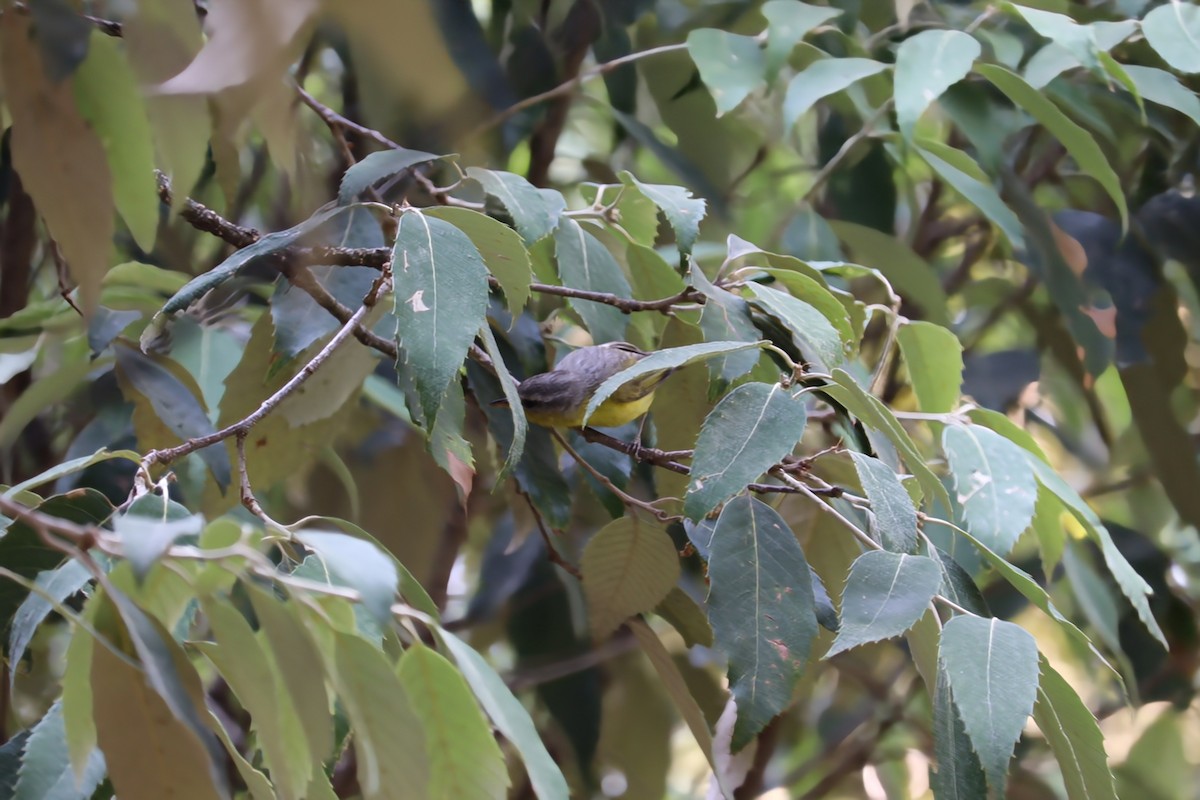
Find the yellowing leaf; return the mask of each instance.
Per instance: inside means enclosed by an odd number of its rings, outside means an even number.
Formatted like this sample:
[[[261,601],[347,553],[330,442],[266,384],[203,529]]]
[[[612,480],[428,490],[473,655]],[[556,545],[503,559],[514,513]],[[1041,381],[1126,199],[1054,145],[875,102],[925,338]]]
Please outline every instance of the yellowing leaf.
[[[581,561],[583,584],[593,636],[600,640],[606,638],[631,616],[651,610],[665,598],[678,580],[680,570],[678,556],[670,537],[659,526],[629,517],[624,517],[614,521],[596,533],[586,546]]]

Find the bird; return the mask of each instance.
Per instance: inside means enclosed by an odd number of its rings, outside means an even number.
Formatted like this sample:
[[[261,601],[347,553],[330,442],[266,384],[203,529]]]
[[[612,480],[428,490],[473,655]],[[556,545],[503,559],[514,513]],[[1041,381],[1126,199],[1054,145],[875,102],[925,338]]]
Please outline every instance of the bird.
[[[629,343],[620,341],[582,347],[565,356],[552,370],[531,376],[519,384],[518,393],[528,421],[541,426],[555,428],[577,428],[583,425],[585,411],[589,401],[602,383],[619,372],[639,362],[650,354]],[[641,417],[649,410],[656,389],[673,370],[664,368],[636,378],[624,384],[599,405],[588,419],[588,424],[600,427],[617,427]],[[494,401],[493,405],[504,406],[508,403],[503,399]]]

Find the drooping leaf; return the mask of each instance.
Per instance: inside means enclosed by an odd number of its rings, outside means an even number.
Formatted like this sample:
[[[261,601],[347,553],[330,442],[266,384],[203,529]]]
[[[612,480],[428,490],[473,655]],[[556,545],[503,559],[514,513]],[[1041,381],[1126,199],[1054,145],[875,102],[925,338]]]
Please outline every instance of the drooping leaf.
[[[482,185],[487,194],[499,201],[512,218],[516,229],[528,247],[555,231],[564,206],[551,202],[550,196],[544,194],[522,177],[508,172],[489,170],[469,166],[466,171],[467,175]]]
[[[105,776],[104,756],[97,750],[92,751],[81,774],[77,775],[71,766],[66,741],[66,731],[63,718],[61,702],[55,702],[34,727],[24,745],[15,790],[11,795],[4,795],[12,800],[87,800]]]
[[[570,792],[561,771],[547,750],[528,713],[495,671],[480,654],[452,633],[438,627],[436,633],[454,658],[455,662],[488,715],[499,730],[520,753],[535,792],[541,800],[566,800]]]
[[[888,69],[886,64],[864,58],[849,57],[845,58],[829,58],[818,60],[792,78],[787,90],[783,106],[783,115],[785,124],[789,130],[818,100],[841,91],[861,80]]]
[[[81,114],[104,145],[113,182],[112,192],[116,207],[138,245],[145,253],[154,249],[159,216],[159,203],[154,173],[154,151],[149,120],[137,78],[116,40],[96,29],[91,35],[87,57],[76,72],[73,81],[75,96]]]
[[[399,579],[396,565],[392,558],[374,543],[348,534],[313,530],[301,530],[294,535],[298,540],[315,551],[329,571],[361,593],[365,606],[382,624],[391,618],[391,607],[398,589]]]
[[[1037,499],[1037,482],[1029,468],[1025,452],[1019,447],[995,432],[980,426],[951,425],[943,432],[943,446],[946,452],[958,499],[971,533],[1001,555],[1005,555],[1032,522]]]
[[[599,240],[573,219],[562,218],[555,232],[555,257],[563,285],[572,288],[612,295],[628,299],[633,294],[615,258]],[[571,298],[567,301],[583,320],[596,343],[623,340],[630,318],[614,306],[594,301]]]
[[[762,345],[760,342],[749,343],[724,341],[711,341],[697,344],[664,349],[656,351],[607,379],[598,387],[589,400],[585,413],[585,420],[607,399],[623,385],[631,381],[665,370],[680,369],[688,365],[719,356],[746,350],[760,350]]]
[[[462,674],[445,658],[430,648],[417,644],[407,650],[398,663],[398,675],[408,694],[413,711],[420,718],[425,734],[425,748],[430,761],[430,797],[459,798],[466,800],[504,800],[508,795],[509,778],[503,755],[478,704]]]
[[[841,13],[840,9],[812,5],[794,0],[770,0],[762,5],[762,14],[768,20],[766,54],[767,80],[773,82],[780,69],[787,59],[795,45],[808,33]]]
[[[378,151],[370,154],[347,169],[342,177],[338,193],[338,204],[345,205],[351,203],[362,192],[382,179],[391,177],[412,167],[441,159],[446,157],[415,150],[398,149]]]
[[[975,69],[1005,94],[1018,106],[1030,114],[1061,142],[1083,171],[1095,179],[1114,201],[1121,215],[1123,230],[1128,228],[1128,210],[1120,180],[1095,140],[1089,132],[1071,120],[1048,99],[1011,71],[996,65],[980,65]]]
[[[870,521],[871,531],[886,550],[898,553],[911,553],[916,549],[918,533],[916,509],[909,494],[894,471],[878,459],[856,452],[851,452],[855,468],[866,495],[871,504]]]
[[[802,353],[814,371],[829,373],[834,367],[844,365],[845,357],[841,334],[818,309],[788,293],[766,286],[751,284],[748,288],[751,294],[751,304],[780,321],[788,330],[799,345]]]
[[[1005,204],[982,171],[967,153],[935,141],[918,136],[915,150],[943,180],[974,205],[999,228],[1015,249],[1024,248],[1024,237],[1019,219]]]
[[[920,409],[927,413],[940,413],[952,411],[959,401],[963,370],[962,345],[954,334],[944,327],[923,321],[916,321],[902,326],[897,333],[897,338]]]
[[[513,229],[486,215],[466,209],[448,206],[429,209],[426,213],[455,225],[471,239],[491,274],[496,278],[504,292],[506,307],[514,317],[519,315],[529,298],[532,277],[530,257],[519,235]]]
[[[699,71],[701,77],[714,97],[718,117],[736,108],[746,97],[763,83],[766,67],[766,57],[754,37],[735,34],[713,28],[701,28],[690,31],[687,38],[688,50]]]
[[[1150,46],[1174,69],[1187,74],[1200,72],[1200,7],[1180,2],[1171,2],[1152,9],[1141,22],[1142,32]]]
[[[741,297],[713,284],[704,274],[697,264],[693,264],[690,270],[690,282],[706,299],[699,324],[706,340],[713,341],[728,340],[744,342],[757,342],[761,337],[750,316],[748,303]],[[729,383],[749,372],[758,361],[759,353],[747,350],[737,351],[719,356],[709,366],[713,377]]]
[[[1044,656],[1039,656],[1040,677],[1037,700],[1032,713],[1057,758],[1069,800],[1117,800],[1114,779],[1108,765],[1103,735],[1094,716],[1068,682],[1052,668]]]
[[[130,564],[139,580],[144,580],[152,567],[176,540],[183,536],[199,534],[205,522],[201,515],[191,513],[185,507],[163,495],[149,493],[137,498],[124,512],[115,517],[113,522],[114,530],[122,543],[124,556]]]
[[[1019,626],[1006,621],[968,616],[958,616],[948,621],[943,630],[939,656],[949,683],[955,705],[961,715],[964,726],[988,778],[988,785],[1002,796],[1009,764],[1016,743],[1032,711],[1037,696],[1039,655],[1034,638]]]
[[[925,557],[882,551],[868,551],[854,561],[842,597],[839,633],[825,659],[860,645],[899,636],[913,626],[929,607],[941,584],[941,570],[935,562]]]
[[[724,397],[707,417],[697,440],[684,511],[690,519],[698,521],[719,505],[742,490],[791,451],[799,441],[807,422],[804,397],[778,385],[754,382],[741,385]]]
[[[661,210],[666,220],[675,233],[679,251],[683,254],[690,254],[699,232],[699,225],[706,212],[706,203],[704,199],[693,198],[691,190],[678,186],[643,183],[624,170],[619,175],[623,183],[635,187]]]
[[[405,365],[412,373],[428,425],[432,428],[448,386],[458,373],[477,332],[485,320],[488,292],[486,267],[471,239],[454,225],[418,212],[409,212],[401,217],[393,254],[397,335]]]
[[[706,647],[713,647],[713,633],[704,612],[696,602],[681,588],[675,585],[655,608],[653,612],[669,622],[683,638],[684,642],[689,646],[700,645]]]
[[[952,85],[967,76],[974,61],[981,55],[981,45],[969,34],[956,30],[925,30],[905,39],[897,49],[894,80],[895,110],[899,129],[906,138],[911,138],[918,120],[925,109]]]
[[[53,608],[50,601],[36,592],[31,592],[14,613],[9,636],[9,669],[10,691],[26,649],[39,625],[44,621]],[[79,560],[69,559],[54,569],[39,572],[34,583],[60,603],[77,592],[90,580],[91,574]]]
[[[934,751],[938,766],[930,777],[931,785],[938,800],[974,800],[987,796],[986,776],[964,726],[951,694],[949,679],[943,666],[939,665],[937,675],[933,714]]]
[[[525,444],[528,431],[528,422],[523,413],[516,383],[504,362],[498,345],[489,325],[485,324],[480,331],[480,338],[487,353],[495,366],[495,376],[503,392],[503,397],[507,403],[511,422],[511,436],[507,437],[507,450],[504,462],[496,480],[501,481],[516,468],[524,454]]]
[[[679,558],[671,539],[660,526],[626,516],[615,520],[596,533],[585,547],[580,564],[592,635],[599,641],[605,640],[629,617],[652,610],[663,601],[675,585],[680,573]]]
[[[717,646],[728,657],[730,685],[739,709],[731,746],[735,753],[747,745],[771,720],[789,705],[793,688],[806,663],[817,628],[807,562],[793,532],[773,509],[751,496],[742,496],[728,503],[717,520],[708,561],[709,584],[709,616]]]
[[[10,498],[81,471],[96,464],[115,459],[124,459],[137,463],[141,458],[136,452],[129,450],[118,450],[112,451],[101,449],[93,453],[64,461],[40,473],[6,489],[3,494]]]

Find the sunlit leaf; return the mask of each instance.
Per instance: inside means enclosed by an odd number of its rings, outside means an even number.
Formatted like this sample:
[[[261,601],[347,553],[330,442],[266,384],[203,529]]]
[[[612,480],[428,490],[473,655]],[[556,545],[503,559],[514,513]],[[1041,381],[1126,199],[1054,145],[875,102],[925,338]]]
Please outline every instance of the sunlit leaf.
[[[894,80],[895,107],[898,127],[906,137],[911,138],[917,122],[924,110],[953,84],[966,77],[974,61],[980,56],[981,48],[978,42],[968,34],[957,30],[925,30],[905,39],[897,49]]]
[[[702,608],[682,589],[675,585],[655,608],[654,612],[670,623],[682,637],[688,646],[700,645],[706,647],[713,647],[713,633]]]
[[[766,52],[767,79],[772,82],[794,47],[803,37],[815,28],[841,14],[840,9],[821,6],[816,6],[794,0],[771,0],[763,4],[761,11],[768,21]]]
[[[842,597],[841,622],[836,639],[824,658],[828,658],[859,645],[900,636],[916,623],[929,607],[940,586],[941,572],[937,564],[926,557],[880,551],[869,551],[858,558],[852,566]]]
[[[300,542],[313,549],[330,572],[361,593],[364,604],[379,621],[383,622],[391,618],[391,607],[398,589],[399,578],[395,562],[375,543],[346,534],[325,531],[301,530],[294,535]]]

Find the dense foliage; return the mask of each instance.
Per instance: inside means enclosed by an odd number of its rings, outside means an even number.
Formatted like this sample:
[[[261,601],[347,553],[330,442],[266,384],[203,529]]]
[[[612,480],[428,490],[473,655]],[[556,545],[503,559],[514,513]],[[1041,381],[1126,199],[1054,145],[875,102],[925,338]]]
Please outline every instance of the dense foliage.
[[[1200,124],[1200,7],[1176,2],[856,2],[629,0],[147,0],[81,3],[33,0],[0,5],[4,135],[0,173],[0,622],[6,648],[0,721],[0,798],[141,798],[870,797],[1189,797],[1196,773],[1181,732],[1194,687],[1200,471],[1195,454],[1200,203],[1190,192]],[[670,369],[646,417],[616,429],[549,429],[527,424],[517,386],[582,345],[625,340],[653,354],[603,382],[586,404],[588,416],[630,380]]]

